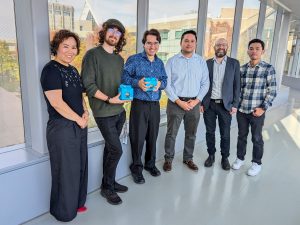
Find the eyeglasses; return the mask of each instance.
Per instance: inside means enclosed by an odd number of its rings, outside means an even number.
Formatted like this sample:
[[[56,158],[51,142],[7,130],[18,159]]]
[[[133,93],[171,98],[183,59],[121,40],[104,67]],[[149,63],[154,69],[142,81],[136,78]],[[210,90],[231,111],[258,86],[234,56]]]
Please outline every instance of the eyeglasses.
[[[112,28],[108,28],[107,31],[109,33],[113,34],[117,37],[121,37],[122,33],[116,29]]]
[[[146,42],[145,45],[149,47],[152,46],[158,46],[159,44],[159,42]]]
[[[227,47],[229,45],[225,44],[216,44],[215,46],[219,48],[220,47]]]

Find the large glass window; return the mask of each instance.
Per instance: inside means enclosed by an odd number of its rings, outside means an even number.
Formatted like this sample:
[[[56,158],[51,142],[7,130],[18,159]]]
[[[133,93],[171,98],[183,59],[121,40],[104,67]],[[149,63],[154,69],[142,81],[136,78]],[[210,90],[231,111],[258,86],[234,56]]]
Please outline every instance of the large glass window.
[[[232,40],[233,26],[234,20],[235,6],[236,0],[208,0],[208,8],[207,23],[206,27],[204,56],[207,58],[210,58],[214,56],[214,51],[213,47],[215,42],[218,38],[225,38],[228,42],[229,46],[228,51],[228,55],[230,55],[230,51]]]
[[[19,66],[18,61],[18,54],[16,36],[14,12],[14,7],[13,0],[1,0],[0,17],[0,101],[1,105],[0,110],[0,148],[18,144],[24,143],[24,132],[22,110],[22,106],[20,86]]]
[[[180,51],[180,42],[181,34],[185,31],[191,29],[197,30],[197,26],[198,0],[189,0],[183,1],[175,0],[166,0],[162,1],[158,0],[149,0],[149,29],[154,28],[159,30],[162,38],[162,40],[159,51],[159,55],[161,59],[165,62]]]
[[[262,39],[265,43],[265,52],[262,58],[263,58],[264,61],[269,62],[270,62],[271,53],[273,41],[274,33],[276,18],[276,10],[268,6],[267,7],[266,12],[266,16],[264,26],[262,37]]]
[[[192,29],[196,31],[197,27],[198,5],[199,0],[188,0],[184,1],[174,0],[166,0],[162,1],[158,0],[149,0],[149,29],[154,28],[159,30],[161,35],[162,39],[158,55],[163,61],[165,63],[170,58],[176,54],[180,52],[180,41],[182,33],[187,30]],[[161,102],[160,100],[161,109],[165,109],[167,104],[167,96],[163,91],[162,95]]]
[[[243,9],[241,25],[239,40],[238,50],[237,54],[237,58],[240,62],[241,66],[242,65],[249,61],[249,58],[247,53],[248,45],[249,41],[255,38],[256,38],[257,30],[258,19],[259,15],[260,1],[256,0],[245,0]]]
[[[287,47],[285,64],[284,69],[284,75],[292,76],[292,70],[293,62],[296,52],[297,33],[297,30],[296,30],[300,24],[300,20],[297,20],[295,19],[290,22],[290,29],[288,39]]]
[[[52,38],[56,30],[63,29],[68,29],[78,34],[81,40],[80,54],[74,60],[73,64],[80,72],[82,59],[87,50],[98,45],[98,33],[101,28],[102,23],[108,19],[113,18],[120,20],[124,25],[126,29],[126,33],[127,43],[121,54],[125,60],[131,55],[136,53],[136,32],[137,10],[137,0],[125,0],[121,1],[115,0],[59,0],[61,1],[48,0],[48,8],[50,31],[50,39]],[[93,127],[97,125],[91,115],[90,118],[89,127]],[[127,105],[124,107],[128,110],[129,106]],[[86,101],[88,103],[87,98]]]

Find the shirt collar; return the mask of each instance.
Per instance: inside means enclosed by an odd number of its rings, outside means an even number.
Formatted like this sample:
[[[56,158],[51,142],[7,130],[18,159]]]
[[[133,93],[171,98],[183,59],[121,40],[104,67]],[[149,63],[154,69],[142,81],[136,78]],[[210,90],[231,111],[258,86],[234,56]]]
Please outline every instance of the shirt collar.
[[[179,54],[180,59],[181,58],[190,59],[192,58],[195,58],[196,57],[196,53],[195,52],[191,55],[193,56],[189,58],[183,55],[181,51]]]
[[[263,67],[264,63],[261,59],[260,62],[256,65],[254,66],[257,67]],[[247,65],[249,67],[253,68],[251,65],[250,60]]]
[[[145,51],[145,50],[141,53],[142,55],[142,57],[148,60],[149,61],[150,61]],[[157,54],[155,54],[154,59],[154,61],[153,62],[157,60],[158,56],[157,58]]]
[[[227,62],[227,55],[225,55],[225,56],[221,62],[221,64],[223,64]],[[218,63],[218,62],[216,58],[216,56],[214,56],[213,59],[213,61]]]

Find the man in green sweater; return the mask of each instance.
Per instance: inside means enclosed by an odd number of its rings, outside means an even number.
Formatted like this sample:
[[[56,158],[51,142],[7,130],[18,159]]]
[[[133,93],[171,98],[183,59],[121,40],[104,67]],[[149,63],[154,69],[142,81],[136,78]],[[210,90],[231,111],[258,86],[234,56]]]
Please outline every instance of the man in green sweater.
[[[123,105],[124,101],[119,100],[118,88],[121,82],[121,75],[123,70],[124,60],[119,54],[126,42],[124,35],[125,29],[121,22],[115,19],[110,19],[103,23],[103,28],[99,33],[99,46],[89,50],[83,58],[82,69],[82,75],[83,83],[86,89],[93,115],[105,141],[103,157],[103,175],[101,187],[101,195],[106,198],[109,203],[115,205],[123,203],[117,192],[125,192],[129,189],[126,186],[119,184],[115,181],[116,169],[122,154],[122,147],[119,137],[126,118],[126,114]]]

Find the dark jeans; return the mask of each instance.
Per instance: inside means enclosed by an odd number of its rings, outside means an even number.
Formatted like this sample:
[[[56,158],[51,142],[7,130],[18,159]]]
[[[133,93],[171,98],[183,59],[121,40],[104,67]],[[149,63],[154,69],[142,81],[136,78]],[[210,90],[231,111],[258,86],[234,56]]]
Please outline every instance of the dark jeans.
[[[174,157],[175,151],[175,143],[179,128],[182,120],[184,121],[185,136],[183,156],[183,160],[193,160],[193,155],[196,137],[197,129],[200,118],[199,103],[190,111],[186,111],[181,108],[175,103],[169,100],[168,99],[167,110],[167,131],[165,141],[165,161],[172,161]]]
[[[258,117],[253,116],[252,113],[248,114],[237,112],[238,131],[237,156],[240,160],[244,160],[246,154],[247,138],[249,131],[249,125],[251,126],[251,130],[253,147],[252,158],[252,162],[254,162],[258,164],[261,164],[261,160],[263,155],[263,151],[264,145],[262,134],[262,129],[264,124],[265,116],[265,112],[262,116]]]
[[[130,118],[129,134],[131,145],[132,153],[132,157],[133,161],[130,167],[132,173],[137,174],[142,174],[143,166],[141,158],[143,147],[146,139],[145,165],[145,167],[149,168],[153,168],[155,166],[156,156],[156,143],[159,129],[160,117],[160,106],[158,101],[144,101],[136,99],[132,100]]]
[[[87,193],[88,169],[87,137],[87,128],[81,129],[75,122],[62,118],[60,119],[53,119],[48,121],[46,134],[49,153],[52,179],[50,205],[50,212],[57,220],[65,222],[71,221],[76,217],[78,208],[79,208],[85,205]]]
[[[210,104],[208,108],[204,112],[204,120],[206,128],[206,136],[207,150],[209,155],[214,155],[216,151],[215,144],[216,119],[217,120],[218,119],[219,128],[220,132],[221,140],[220,145],[222,158],[223,157],[227,158],[229,156],[230,148],[230,129],[232,117],[230,113],[225,109],[223,103],[215,103],[214,101],[210,101]]]
[[[123,112],[117,115],[108,117],[96,117],[95,120],[100,130],[105,141],[105,144],[103,156],[103,168],[102,189],[108,189],[113,190],[115,181],[116,170],[117,166],[122,154],[122,148],[119,136],[120,136],[122,129],[126,119],[126,114],[124,110]]]

